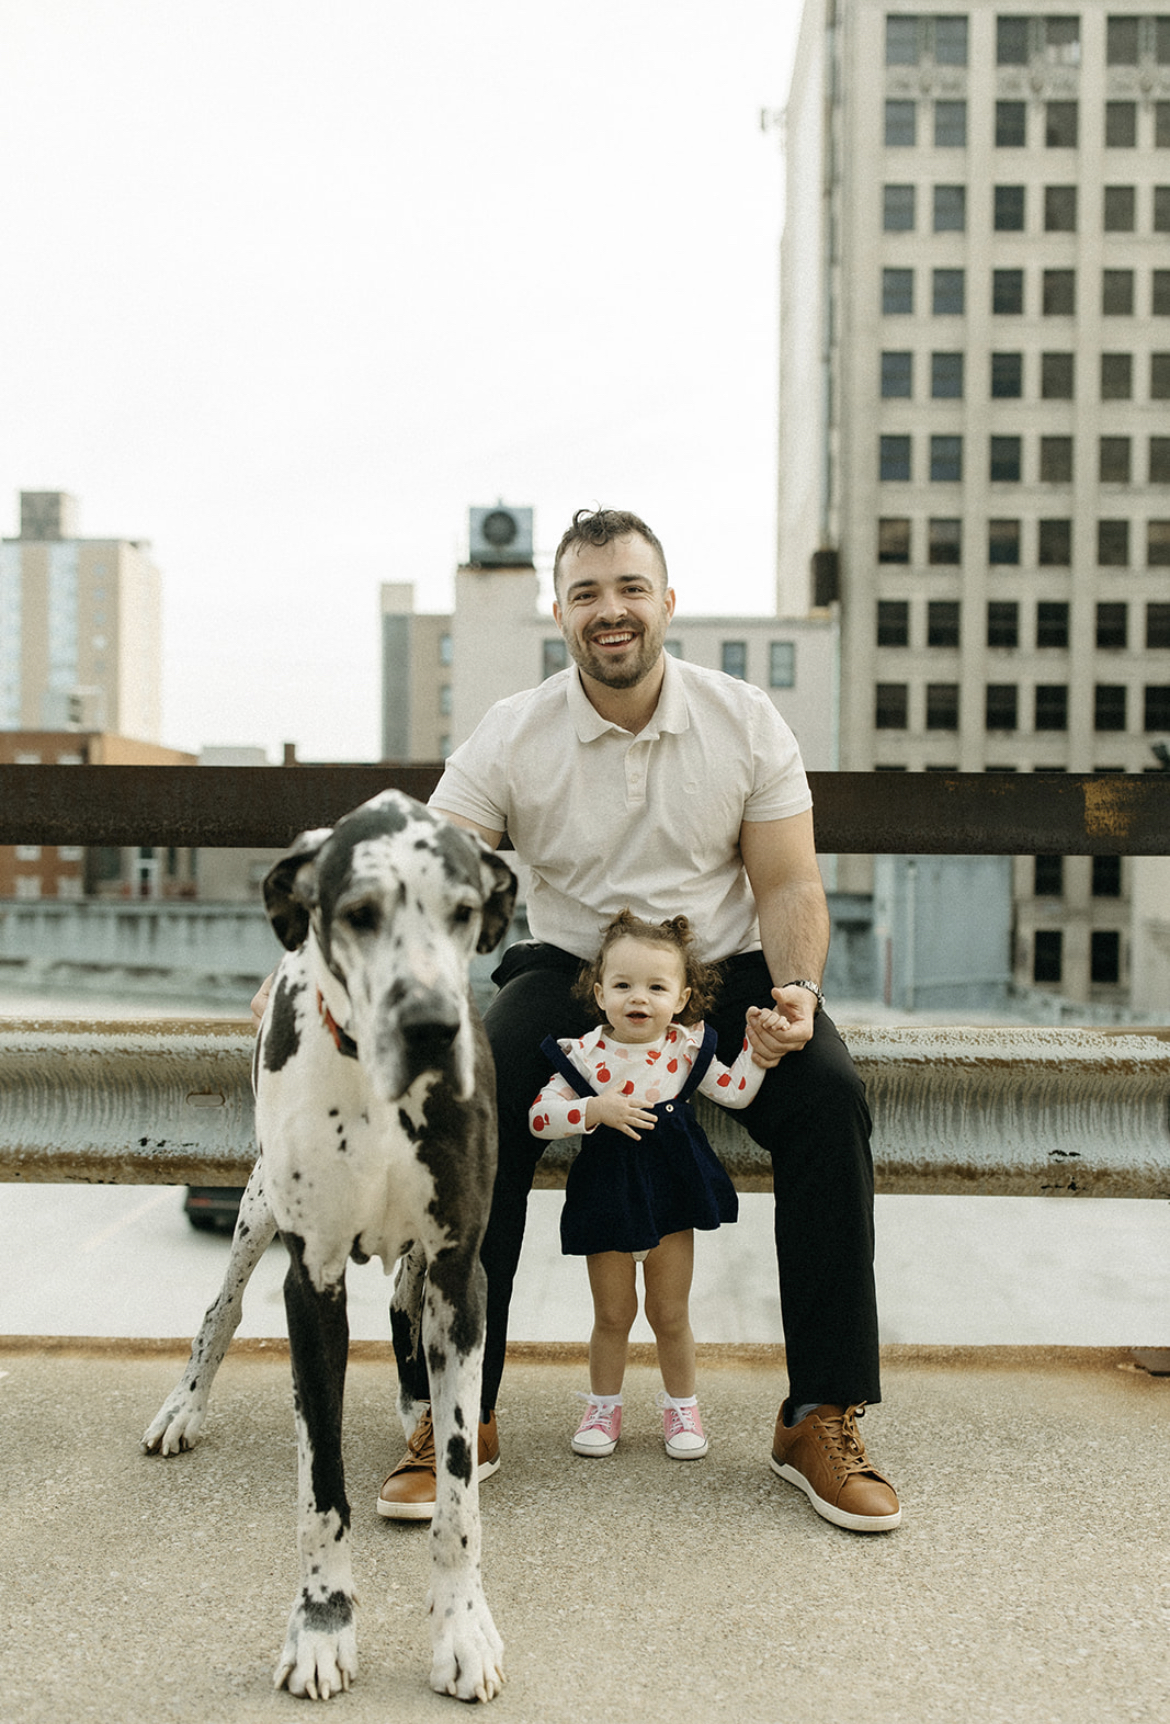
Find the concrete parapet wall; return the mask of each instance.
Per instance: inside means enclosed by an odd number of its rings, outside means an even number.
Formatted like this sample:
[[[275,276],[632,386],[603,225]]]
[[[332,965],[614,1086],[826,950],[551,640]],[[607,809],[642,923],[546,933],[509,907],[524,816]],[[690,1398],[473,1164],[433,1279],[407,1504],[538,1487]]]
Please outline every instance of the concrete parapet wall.
[[[877,1189],[882,1192],[978,1195],[1069,1195],[1170,1198],[1170,1030],[917,1027],[845,1029],[874,1116]],[[243,1184],[255,1153],[250,1082],[252,1033],[245,1019],[190,1023],[158,1021],[127,1023],[0,1020],[0,1179],[26,1181]],[[699,1115],[739,1190],[767,1190],[772,1182],[768,1161],[729,1112],[701,1101]],[[546,1188],[562,1185],[576,1145],[568,1141],[546,1147],[537,1182]]]

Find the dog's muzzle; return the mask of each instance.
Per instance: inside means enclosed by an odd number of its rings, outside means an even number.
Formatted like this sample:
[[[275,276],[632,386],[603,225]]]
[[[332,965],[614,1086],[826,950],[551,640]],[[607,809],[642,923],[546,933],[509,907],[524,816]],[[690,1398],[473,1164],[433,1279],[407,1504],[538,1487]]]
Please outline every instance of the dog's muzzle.
[[[386,1084],[390,1099],[399,1099],[417,1079],[428,1073],[450,1073],[463,1023],[463,1017],[458,1005],[440,993],[424,992],[404,1001],[381,1026],[377,1039],[376,1071]]]

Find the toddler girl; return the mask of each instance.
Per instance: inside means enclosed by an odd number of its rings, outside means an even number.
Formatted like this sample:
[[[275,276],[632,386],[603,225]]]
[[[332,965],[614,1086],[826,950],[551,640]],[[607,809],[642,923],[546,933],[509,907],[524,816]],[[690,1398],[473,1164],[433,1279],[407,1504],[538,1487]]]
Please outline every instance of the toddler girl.
[[[700,1020],[713,1000],[718,973],[695,958],[691,928],[683,915],[659,924],[646,923],[625,910],[604,930],[598,958],[582,971],[576,992],[600,1010],[602,1026],[581,1039],[545,1040],[542,1046],[557,1074],[545,1084],[529,1111],[530,1130],[540,1138],[583,1134],[582,1147],[569,1172],[561,1223],[562,1251],[586,1256],[594,1307],[588,1404],[571,1446],[581,1456],[609,1456],[618,1442],[628,1337],[637,1309],[635,1261],[643,1261],[646,1316],[654,1332],[665,1392],[661,1397],[667,1455],[678,1460],[697,1458],[708,1452],[695,1398],[695,1350],[688,1309],[695,1227],[712,1229],[737,1218],[737,1194],[688,1105],[695,1089],[728,1107],[747,1107],[776,1057],[759,1053],[753,1032],[783,1026],[778,1014],[765,1008],[749,1008],[744,1045],[730,1069],[714,1058],[716,1034]]]

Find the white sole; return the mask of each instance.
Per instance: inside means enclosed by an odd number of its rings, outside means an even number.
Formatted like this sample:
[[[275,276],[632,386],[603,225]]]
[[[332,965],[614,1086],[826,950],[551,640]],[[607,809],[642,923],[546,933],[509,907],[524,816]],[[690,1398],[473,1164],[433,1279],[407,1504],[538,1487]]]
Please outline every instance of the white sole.
[[[376,1504],[378,1514],[384,1518],[402,1520],[419,1521],[432,1519],[435,1511],[434,1501],[409,1504],[386,1503],[380,1496]],[[477,1467],[477,1482],[481,1482],[498,1471],[501,1463],[498,1457],[493,1461],[486,1461]]]
[[[852,1514],[842,1510],[818,1496],[804,1475],[794,1468],[777,1462],[774,1457],[770,1457],[770,1467],[778,1476],[795,1485],[805,1493],[816,1512],[823,1518],[847,1530],[862,1532],[881,1532],[895,1529],[901,1522],[901,1509],[888,1516],[864,1516]]]
[[[701,1447],[682,1450],[672,1447],[669,1443],[665,1444],[666,1455],[670,1458],[677,1461],[687,1461],[702,1458],[708,1453],[709,1444],[705,1440]]]

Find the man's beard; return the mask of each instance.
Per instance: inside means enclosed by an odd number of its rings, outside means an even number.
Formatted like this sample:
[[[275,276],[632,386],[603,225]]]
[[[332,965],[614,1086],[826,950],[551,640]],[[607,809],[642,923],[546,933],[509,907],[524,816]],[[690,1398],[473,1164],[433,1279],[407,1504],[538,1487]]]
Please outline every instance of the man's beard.
[[[594,680],[609,688],[620,690],[636,686],[647,676],[657,662],[662,650],[664,634],[638,632],[632,654],[618,663],[594,652],[591,641],[569,638],[568,645],[570,654],[579,668]],[[597,631],[608,633],[614,630]]]

